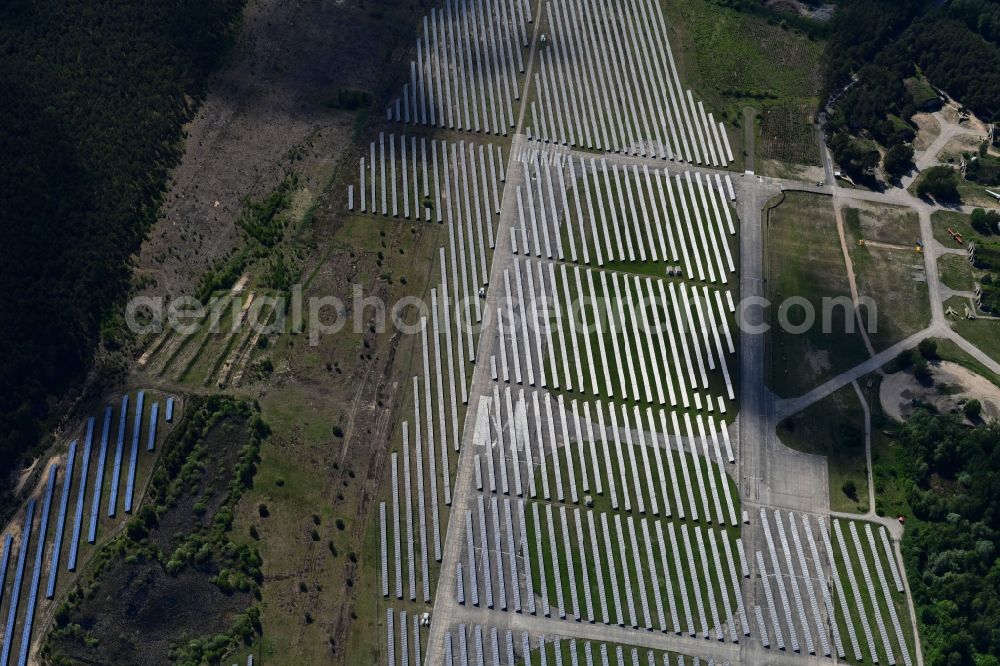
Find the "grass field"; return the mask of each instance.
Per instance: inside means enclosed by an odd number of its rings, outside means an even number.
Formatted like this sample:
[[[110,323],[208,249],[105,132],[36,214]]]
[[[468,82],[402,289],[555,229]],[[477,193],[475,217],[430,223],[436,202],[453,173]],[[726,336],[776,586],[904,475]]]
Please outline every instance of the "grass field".
[[[957,344],[950,340],[936,338],[937,347],[937,351],[942,360],[951,361],[956,363],[988,379],[995,384],[1000,386],[1000,376],[992,372],[962,349]]]
[[[972,291],[974,287],[974,270],[966,257],[962,255],[946,254],[939,257],[938,261],[939,277],[944,285],[956,291]]]
[[[931,216],[933,234],[936,240],[946,247],[963,248],[969,240],[982,241],[982,237],[972,230],[969,215],[954,211],[935,211]],[[960,244],[949,235],[948,228],[962,235],[964,243]]]
[[[884,349],[927,326],[930,321],[930,308],[923,255],[914,251],[919,234],[919,220],[916,212],[903,207],[887,206],[874,207],[866,204],[858,208],[847,208],[843,210],[845,233],[858,287],[859,297],[870,297],[877,305],[877,319],[869,336],[876,350]],[[862,312],[867,326],[870,322],[870,313],[863,307]],[[884,243],[895,247],[878,246],[874,243]],[[858,243],[862,240],[866,241],[865,246]]]
[[[889,205],[875,205],[862,201],[851,201],[851,207],[843,209],[846,230],[854,234],[857,238],[884,243],[901,245],[913,248],[920,238],[919,218],[916,211],[908,207]],[[848,214],[849,210],[856,210],[857,214]]]
[[[994,360],[1000,362],[1000,321],[982,318],[974,320],[968,320],[961,316],[962,310],[957,309],[960,316],[951,320],[952,328],[960,335],[975,345]]]
[[[257,655],[268,663],[345,663],[376,663],[384,657],[385,607],[378,583],[378,497],[388,497],[388,452],[400,449],[401,420],[412,419],[412,376],[421,373],[419,336],[397,335],[390,324],[383,333],[370,324],[374,309],[367,309],[360,331],[349,325],[335,335],[320,336],[318,345],[309,345],[308,332],[279,336],[266,351],[274,371],[246,389],[254,393],[274,434],[263,449],[256,481],[237,508],[233,534],[248,535],[253,526],[264,561],[262,620],[264,632]],[[437,248],[448,242],[443,226],[353,215],[331,228],[311,227],[309,242],[328,248],[310,269],[305,296],[335,294],[350,305],[352,284],[362,285],[364,296],[374,295],[391,304],[405,294],[421,295],[429,301],[429,286],[437,281]],[[391,603],[396,610],[424,611],[423,604]],[[374,451],[374,442],[388,443]],[[429,573],[436,585],[436,570]],[[441,516],[443,530],[447,512]]]
[[[831,510],[849,512],[866,512],[868,508],[868,489],[864,437],[864,419],[862,407],[852,386],[846,386],[778,425],[778,435],[782,442],[795,450],[827,456],[830,504]],[[856,491],[853,497],[847,495],[843,485],[849,480],[854,482]]]
[[[769,214],[766,235],[766,261],[767,295],[772,304],[768,313],[770,328],[768,335],[769,372],[768,385],[781,396],[797,396],[867,357],[860,334],[854,328],[855,321],[850,306],[850,291],[830,199],[822,196],[792,192]],[[800,297],[807,300],[816,313],[816,322],[803,333],[783,330],[779,324],[777,304],[790,297]],[[823,328],[824,299],[847,297],[847,307],[828,308],[826,333]],[[788,313],[788,321],[795,325],[803,323],[801,307],[794,307]]]

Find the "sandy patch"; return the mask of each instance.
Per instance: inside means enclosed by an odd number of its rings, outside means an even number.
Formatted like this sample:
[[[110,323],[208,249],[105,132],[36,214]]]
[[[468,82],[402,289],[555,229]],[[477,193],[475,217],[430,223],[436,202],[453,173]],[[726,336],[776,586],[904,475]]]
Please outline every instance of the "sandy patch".
[[[940,125],[936,118],[931,113],[918,113],[913,116],[913,120],[919,129],[913,142],[913,146],[916,151],[924,151],[928,149],[940,133]]]
[[[939,162],[950,162],[959,163],[962,159],[964,154],[972,153],[977,154],[981,142],[981,138],[977,136],[967,135],[958,135],[951,139],[940,151],[937,158]]]
[[[825,181],[825,174],[824,169],[820,166],[813,166],[794,164],[772,159],[763,159],[763,169],[764,175],[775,177],[801,181],[813,185],[816,183]]]
[[[1000,417],[1000,388],[981,376],[955,363],[944,361],[932,365],[932,382],[926,386],[917,381],[912,373],[903,371],[888,375],[883,379],[880,389],[880,400],[885,414],[901,423],[914,411],[915,403],[921,402],[933,405],[937,410],[943,413],[961,410],[961,404],[970,399],[978,399],[982,404],[984,418],[991,419]]]
[[[32,476],[39,462],[39,459],[35,459],[30,466],[26,467],[19,476],[14,492],[15,495],[20,495],[24,489],[26,484]]]

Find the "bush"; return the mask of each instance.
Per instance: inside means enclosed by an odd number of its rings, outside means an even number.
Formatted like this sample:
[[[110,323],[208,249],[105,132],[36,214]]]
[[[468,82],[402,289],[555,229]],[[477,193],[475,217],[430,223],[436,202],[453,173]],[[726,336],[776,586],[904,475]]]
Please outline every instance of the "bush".
[[[127,537],[131,540],[137,542],[141,541],[146,538],[148,532],[144,525],[138,520],[133,519],[127,524],[126,531]]]
[[[852,479],[848,479],[843,482],[842,486],[842,490],[845,495],[853,501],[858,501],[857,486],[856,482]]]
[[[938,360],[939,358],[937,350],[937,344],[935,340],[931,339],[924,339],[919,343],[918,348],[920,354],[927,360]]]

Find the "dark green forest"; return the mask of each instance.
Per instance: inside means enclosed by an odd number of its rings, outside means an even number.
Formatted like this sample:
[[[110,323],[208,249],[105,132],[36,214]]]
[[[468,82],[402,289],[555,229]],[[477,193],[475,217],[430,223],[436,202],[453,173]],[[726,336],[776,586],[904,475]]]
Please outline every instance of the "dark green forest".
[[[80,381],[89,366],[102,330],[112,330],[115,314],[130,286],[131,260],[156,214],[168,172],[180,157],[182,125],[192,116],[210,74],[233,39],[243,0],[151,0],[140,2],[113,2],[106,0],[7,0],[0,4],[0,286],[0,479],[6,478],[22,454],[37,442],[49,408],[49,400]]]
[[[928,100],[924,78],[985,120],[1000,119],[1000,0],[953,0],[939,4],[922,0],[848,0],[838,5],[825,54],[824,84],[828,95],[851,85],[839,100],[826,125],[830,135],[866,133],[887,148],[912,140],[915,132],[910,119]],[[861,173],[868,165],[859,147],[842,141],[835,155],[846,169]]]
[[[994,422],[970,428],[956,416],[939,414],[920,408],[897,433],[892,459],[879,461],[875,469],[880,485],[889,484],[898,501],[890,501],[891,509],[909,513],[902,544],[928,666],[983,666],[1000,664],[1000,504],[1000,423]]]

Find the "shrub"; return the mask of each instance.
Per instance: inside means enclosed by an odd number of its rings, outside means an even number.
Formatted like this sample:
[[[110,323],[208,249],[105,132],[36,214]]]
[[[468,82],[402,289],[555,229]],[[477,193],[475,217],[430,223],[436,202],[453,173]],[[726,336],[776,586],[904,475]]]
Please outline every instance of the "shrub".
[[[977,399],[968,400],[963,407],[963,411],[967,418],[974,421],[980,418],[982,410],[981,402]]]

